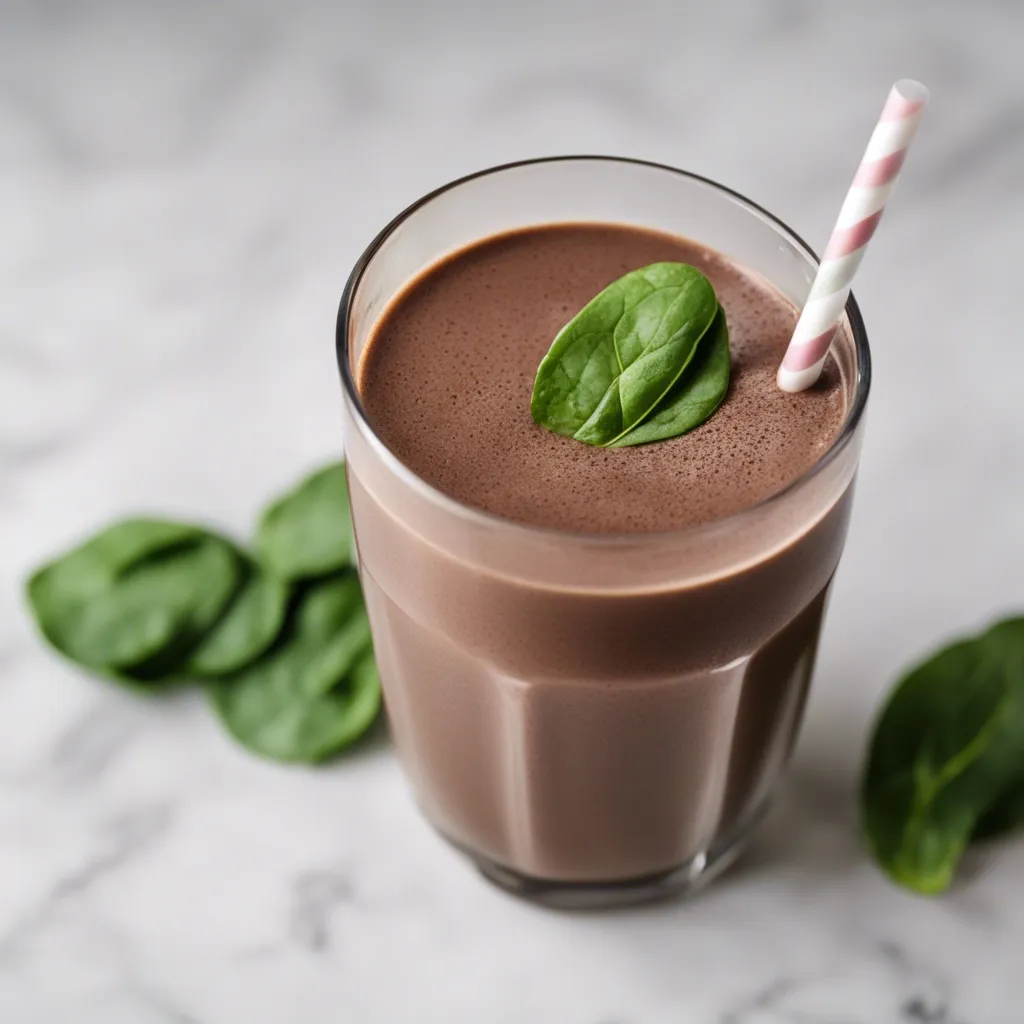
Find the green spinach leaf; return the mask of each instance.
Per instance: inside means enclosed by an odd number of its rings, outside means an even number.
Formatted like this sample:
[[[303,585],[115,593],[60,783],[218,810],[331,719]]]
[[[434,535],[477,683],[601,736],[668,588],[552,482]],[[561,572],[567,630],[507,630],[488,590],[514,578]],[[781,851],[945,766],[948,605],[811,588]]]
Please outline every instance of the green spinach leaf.
[[[316,763],[330,757],[359,738],[371,725],[380,708],[380,689],[372,654],[368,625],[354,576],[315,583],[305,591],[281,642],[265,656],[238,673],[210,685],[211,699],[224,724],[240,743],[260,755],[283,762]]]
[[[351,620],[333,637],[324,641],[308,663],[306,692],[316,695],[329,693],[352,668],[361,655],[372,645],[368,618],[364,609],[358,609]]]
[[[349,571],[308,585],[302,595],[295,614],[295,627],[302,636],[319,640],[329,639],[341,629],[357,611],[363,609],[363,599],[358,577],[353,571]]]
[[[559,332],[538,370],[530,408],[534,420],[552,431],[594,445],[612,445],[651,414],[683,373],[717,313],[718,305],[711,282],[696,268],[680,263],[656,263],[627,274],[604,289]]]
[[[730,375],[730,360],[729,337],[724,313],[720,307],[706,335],[699,343],[696,354],[676,383],[647,419],[612,443],[609,447],[622,447],[649,443],[682,435],[706,421],[723,401],[728,390]]]
[[[972,839],[986,841],[1024,830],[1024,616],[1001,621],[986,633],[981,639],[1003,663],[1019,695],[1012,727],[1016,736],[1017,768],[1012,779],[996,800],[984,813],[975,828]]]
[[[113,524],[87,541],[37,570],[29,579],[26,590],[30,608],[42,627],[58,609],[76,604],[93,595],[108,588],[115,578],[133,564],[157,552],[193,540],[204,531],[191,524],[145,518],[132,518]]]
[[[1005,633],[1000,625],[980,638],[954,643],[908,673],[897,686],[876,723],[861,792],[862,815],[867,841],[880,864],[896,882],[927,895],[947,889],[965,848],[980,823],[1021,775],[1024,746],[1024,680],[1005,655]]]
[[[258,525],[256,544],[259,558],[271,572],[286,580],[294,580],[323,576],[349,565],[353,558],[350,511],[344,463],[336,463],[314,474],[269,506],[263,514]]]
[[[345,689],[345,697],[347,704],[345,715],[345,729],[336,741],[339,749],[349,746],[361,738],[371,727],[379,716],[382,705],[382,693],[377,664],[372,649],[366,649],[361,655],[348,677]]]
[[[168,649],[196,643],[200,636],[217,620],[232,597],[239,582],[239,563],[233,548],[223,540],[192,525],[146,520],[131,520],[111,528],[33,576],[28,585],[29,602],[44,635],[56,649],[78,663],[95,670],[131,670],[163,655]]]
[[[67,657],[83,666],[99,672],[121,670],[127,671],[156,657],[167,648],[185,628],[187,608],[139,602],[134,588],[125,587],[103,592],[87,602],[68,609],[67,613],[50,624],[48,636],[55,648]]]
[[[259,564],[247,559],[244,563],[245,580],[222,617],[200,641],[189,657],[186,670],[203,677],[226,675],[235,671],[259,657],[275,640],[283,627],[290,594],[288,583],[266,573]]]
[[[1004,792],[979,820],[972,835],[972,841],[988,841],[1024,831],[1024,780],[1019,780],[1014,787]]]

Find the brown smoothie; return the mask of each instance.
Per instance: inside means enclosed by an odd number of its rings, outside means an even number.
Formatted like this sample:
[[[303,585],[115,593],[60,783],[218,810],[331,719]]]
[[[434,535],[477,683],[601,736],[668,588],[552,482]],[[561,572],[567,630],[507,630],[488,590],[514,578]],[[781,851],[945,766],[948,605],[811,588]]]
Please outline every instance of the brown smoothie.
[[[736,546],[739,565],[728,571],[703,573],[686,530],[726,520],[779,492],[817,462],[842,428],[848,388],[831,359],[815,389],[795,396],[778,391],[773,378],[798,314],[792,304],[762,279],[692,241],[625,226],[572,224],[538,227],[486,239],[427,269],[391,302],[377,321],[359,367],[358,381],[368,423],[387,449],[416,476],[463,505],[511,521],[499,540],[470,521],[455,528],[469,556],[457,556],[432,539],[427,503],[401,501],[357,450],[350,451],[350,482],[362,573],[395,740],[425,810],[441,831],[483,861],[537,879],[583,882],[624,880],[666,872],[729,845],[756,817],[795,740],[829,585],[844,539],[850,495],[845,485],[829,500],[793,510],[785,541],[758,538],[758,514],[710,527],[700,548]],[[713,283],[729,324],[733,374],[726,402],[706,423],[682,437],[641,447],[600,450],[551,433],[531,421],[530,395],[537,366],[560,327],[606,285],[631,269],[666,259],[695,264]],[[601,560],[611,557],[596,534],[620,544],[615,580],[600,577]],[[651,558],[667,563],[671,581],[652,582]],[[546,528],[540,539],[511,523]]]
[[[797,318],[796,308],[767,283],[693,241],[610,225],[541,227],[492,238],[434,267],[406,289],[377,326],[361,366],[360,389],[372,427],[399,459],[422,479],[464,503],[510,519],[559,529],[589,532],[662,531],[722,518],[759,502],[805,472],[824,453],[844,418],[845,402],[835,363],[827,364],[818,388],[796,396],[777,389],[774,375]],[[559,329],[604,287],[630,270],[661,260],[694,264],[709,278],[727,315],[734,376],[727,401],[702,427],[678,438],[630,449],[604,449],[571,442],[536,425],[530,417],[530,398],[537,367]]]

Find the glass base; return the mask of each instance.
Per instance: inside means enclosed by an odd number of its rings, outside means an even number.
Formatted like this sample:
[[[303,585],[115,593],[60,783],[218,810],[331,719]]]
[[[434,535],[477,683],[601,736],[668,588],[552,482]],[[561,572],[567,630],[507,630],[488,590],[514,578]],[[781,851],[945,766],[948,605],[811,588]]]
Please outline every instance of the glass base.
[[[457,843],[453,844],[472,861],[485,878],[507,892],[542,906],[564,910],[598,910],[635,905],[673,897],[680,898],[694,894],[727,869],[745,849],[751,836],[765,815],[768,805],[766,801],[707,849],[698,853],[682,864],[664,871],[632,879],[603,882],[578,882],[545,880],[528,876],[476,854]]]

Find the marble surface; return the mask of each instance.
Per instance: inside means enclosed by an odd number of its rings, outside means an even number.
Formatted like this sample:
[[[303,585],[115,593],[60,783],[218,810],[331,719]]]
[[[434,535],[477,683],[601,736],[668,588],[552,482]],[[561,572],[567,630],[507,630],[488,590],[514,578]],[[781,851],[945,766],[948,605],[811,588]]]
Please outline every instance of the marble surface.
[[[953,894],[930,902],[895,891],[866,859],[856,836],[853,791],[869,719],[893,674],[943,636],[1024,604],[1024,502],[1020,259],[1024,225],[1024,100],[1019,55],[1024,9],[1012,3],[824,3],[796,0],[741,4],[380,2],[88,3],[3,0],[0,9],[0,1018],[5,1024],[304,1024],[391,1022],[621,1024],[1015,1024],[1024,1015],[1024,844],[1006,845],[974,859]],[[242,534],[267,495],[339,450],[339,401],[331,341],[336,303],[349,268],[369,237],[402,206],[445,179],[503,160],[572,150],[627,154],[686,166],[747,192],[821,246],[889,82],[906,74],[931,84],[935,102],[857,288],[874,344],[877,374],[853,531],[838,580],[808,718],[790,777],[746,861],[697,900],[606,915],[571,916],[533,909],[493,891],[433,836],[417,815],[385,738],[324,771],[287,770],[251,759],[224,738],[197,694],[150,703],[83,677],[41,648],[20,606],[19,584],[29,567],[82,533],[133,508],[210,516]]]

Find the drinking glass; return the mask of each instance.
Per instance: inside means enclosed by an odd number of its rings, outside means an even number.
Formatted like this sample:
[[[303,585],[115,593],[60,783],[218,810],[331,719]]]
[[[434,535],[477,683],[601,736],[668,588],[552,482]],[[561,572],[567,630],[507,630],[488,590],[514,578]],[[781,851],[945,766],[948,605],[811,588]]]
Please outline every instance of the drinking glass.
[[[696,239],[767,279],[798,306],[805,301],[818,261],[797,234],[757,205],[709,179],[668,167],[618,158],[567,157],[522,162],[477,173],[436,190],[393,219],[359,259],[344,291],[337,322],[337,352],[343,386],[345,443],[359,563],[394,743],[426,818],[494,882],[518,894],[555,906],[604,906],[695,889],[734,859],[762,816],[795,742],[812,671],[828,590],[845,541],[870,379],[869,347],[853,297],[833,346],[847,405],[846,422],[811,470],[768,499],[720,520],[670,532],[591,535],[522,525],[462,504],[417,477],[392,454],[368,421],[358,389],[358,366],[377,318],[410,279],[455,250],[495,234],[532,225],[579,222],[632,225]]]

